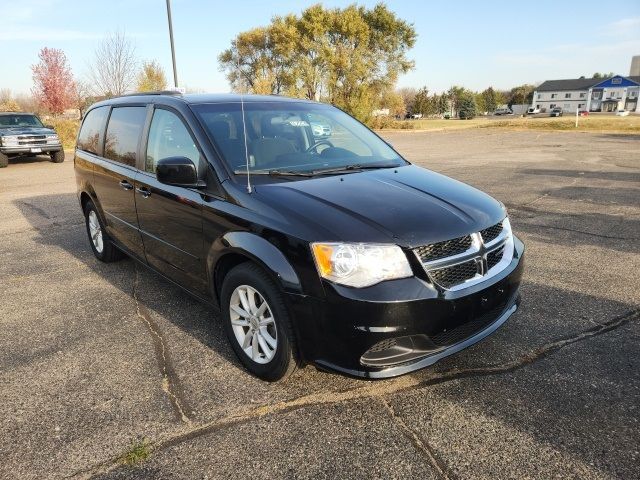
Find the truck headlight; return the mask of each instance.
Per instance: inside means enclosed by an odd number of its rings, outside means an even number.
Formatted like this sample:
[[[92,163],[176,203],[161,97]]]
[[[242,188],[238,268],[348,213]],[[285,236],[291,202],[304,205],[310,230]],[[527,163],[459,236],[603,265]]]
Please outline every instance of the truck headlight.
[[[344,243],[312,243],[311,246],[317,269],[322,277],[339,284],[359,288],[373,285],[386,280],[405,278],[413,275],[412,271],[405,254],[398,245],[382,244]]]
[[[61,143],[57,134],[48,134],[50,135],[46,135],[46,140],[48,144],[56,144]]]
[[[18,136],[4,136],[0,137],[0,143],[4,146],[18,146]]]

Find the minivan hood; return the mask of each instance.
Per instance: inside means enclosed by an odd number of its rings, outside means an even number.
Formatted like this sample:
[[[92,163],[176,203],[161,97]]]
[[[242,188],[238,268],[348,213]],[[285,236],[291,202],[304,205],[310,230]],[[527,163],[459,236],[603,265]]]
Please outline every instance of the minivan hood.
[[[49,128],[41,127],[10,127],[8,128],[0,128],[0,136],[11,135],[48,135],[55,134],[55,131]]]
[[[257,185],[255,191],[260,200],[282,214],[292,215],[309,226],[309,231],[317,232],[327,238],[314,238],[309,240],[394,243],[410,248],[457,237],[481,230],[502,220],[506,214],[504,207],[490,196],[468,185],[420,167],[411,165],[402,167],[382,169],[339,175],[314,177],[304,180]]]

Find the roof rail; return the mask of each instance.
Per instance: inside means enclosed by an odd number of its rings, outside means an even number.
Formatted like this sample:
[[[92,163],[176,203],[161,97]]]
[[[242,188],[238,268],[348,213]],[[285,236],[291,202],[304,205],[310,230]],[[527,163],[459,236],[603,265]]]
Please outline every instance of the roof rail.
[[[159,90],[161,91],[138,92],[131,93],[120,95],[113,98],[127,97],[136,96],[159,95],[183,96],[182,92],[174,90]]]

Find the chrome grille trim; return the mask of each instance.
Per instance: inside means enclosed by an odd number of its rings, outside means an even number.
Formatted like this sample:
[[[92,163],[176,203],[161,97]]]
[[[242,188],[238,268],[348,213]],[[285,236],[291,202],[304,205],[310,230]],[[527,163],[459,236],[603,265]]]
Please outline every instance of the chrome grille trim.
[[[471,239],[471,246],[463,252],[443,258],[438,258],[434,260],[424,261],[424,255],[419,254],[430,246],[415,248],[414,252],[430,279],[437,285],[446,290],[457,291],[487,280],[496,275],[510,264],[513,258],[514,248],[513,238],[509,219],[505,218],[502,222],[481,231],[468,235]],[[471,262],[475,262],[475,272],[470,266]],[[487,238],[486,244],[483,238]]]

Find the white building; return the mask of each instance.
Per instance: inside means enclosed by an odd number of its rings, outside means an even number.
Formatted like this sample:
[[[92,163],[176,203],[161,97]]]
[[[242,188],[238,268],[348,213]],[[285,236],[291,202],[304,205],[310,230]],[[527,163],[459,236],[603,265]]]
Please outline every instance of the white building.
[[[559,107],[565,112],[576,112],[576,110],[586,110],[592,112],[614,112],[618,110],[626,110],[640,113],[640,103],[638,99],[640,95],[640,76],[625,77],[618,75],[607,79],[587,78],[544,81],[534,92],[532,106],[540,109],[541,112],[549,112],[552,108]]]

